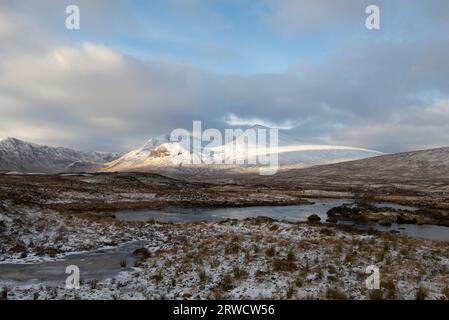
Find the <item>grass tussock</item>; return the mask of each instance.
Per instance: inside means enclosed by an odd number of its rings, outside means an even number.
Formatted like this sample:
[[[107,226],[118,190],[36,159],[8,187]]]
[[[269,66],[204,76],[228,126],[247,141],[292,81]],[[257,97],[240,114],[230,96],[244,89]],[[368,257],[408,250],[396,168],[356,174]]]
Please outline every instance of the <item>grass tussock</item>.
[[[276,251],[274,247],[273,246],[268,248],[265,251],[265,255],[268,257],[274,257],[276,255]]]
[[[348,298],[346,294],[341,291],[337,288],[328,288],[326,292],[326,298],[332,300],[348,300]]]
[[[244,269],[237,266],[235,268],[234,266],[233,273],[234,277],[236,280],[240,280],[246,278],[248,274]]]
[[[382,290],[378,289],[379,290],[371,290],[369,293],[369,300],[383,300],[383,294]]]
[[[449,288],[447,285],[446,287],[442,289],[442,293],[446,298],[447,299],[449,300]]]
[[[276,272],[292,272],[297,270],[297,266],[294,262],[287,259],[286,260],[282,259],[274,259],[273,262],[273,270]]]
[[[240,249],[240,247],[238,243],[234,241],[230,242],[225,248],[225,254],[229,255],[232,254],[238,254]]]
[[[415,296],[416,300],[426,300],[427,296],[428,298],[428,293],[429,293],[427,288],[423,287],[419,287],[416,291]]]

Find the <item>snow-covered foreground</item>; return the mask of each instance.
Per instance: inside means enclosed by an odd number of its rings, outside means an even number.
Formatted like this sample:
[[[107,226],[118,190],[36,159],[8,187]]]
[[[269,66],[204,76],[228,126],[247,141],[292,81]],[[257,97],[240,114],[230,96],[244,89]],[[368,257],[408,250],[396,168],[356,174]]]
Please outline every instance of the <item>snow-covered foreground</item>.
[[[65,290],[63,278],[60,286],[48,285],[13,285],[4,280],[0,282],[3,297],[10,299],[250,299],[364,299],[381,297],[387,299],[414,299],[418,296],[433,299],[449,299],[449,247],[446,242],[428,241],[381,233],[363,234],[347,228],[330,225],[279,222],[266,218],[255,218],[242,221],[204,222],[181,224],[143,223],[118,222],[112,219],[102,219],[86,216],[80,217],[66,216],[50,211],[40,212],[21,208],[20,222],[3,212],[1,218],[1,258],[4,262],[20,262],[63,258],[69,252],[91,250],[105,246],[114,246],[137,239],[146,240],[148,244],[137,252],[138,260],[133,270],[122,271],[115,277],[82,283],[80,290]],[[365,269],[372,264],[378,266],[381,274],[381,291],[367,291],[365,283],[366,278]],[[12,246],[14,239],[17,247]]]

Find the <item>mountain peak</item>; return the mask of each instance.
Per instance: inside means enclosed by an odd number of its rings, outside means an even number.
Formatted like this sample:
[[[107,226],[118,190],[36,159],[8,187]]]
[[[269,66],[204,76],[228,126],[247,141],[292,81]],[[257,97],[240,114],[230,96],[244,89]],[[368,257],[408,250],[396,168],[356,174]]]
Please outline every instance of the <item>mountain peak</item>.
[[[18,139],[13,137],[2,137],[4,138],[0,138],[0,142],[13,142],[22,141]]]
[[[145,144],[139,149],[146,150],[153,149],[157,147],[162,144],[166,143],[170,141],[170,135],[169,133],[165,133],[165,134],[160,135],[152,138],[146,141]]]
[[[280,165],[285,165],[302,167],[325,164],[361,159],[380,155],[381,153],[374,151],[352,147],[328,145],[306,144],[299,141],[291,133],[280,129],[278,137],[278,156]],[[143,170],[152,166],[157,167],[174,166],[181,159],[191,160],[198,156],[201,160],[202,155],[192,149],[190,145],[184,146],[182,142],[170,141],[170,134],[165,134],[153,138],[149,140],[140,148],[132,151],[113,161],[105,164],[105,168],[109,171]],[[234,150],[234,144],[226,141],[219,146],[203,150],[207,156],[211,155],[211,159],[217,160],[218,164],[224,159],[231,159],[233,164],[238,157],[240,163],[246,161],[240,161],[247,153],[244,146],[238,146],[239,150],[227,153],[230,149]],[[245,128],[256,129],[264,129],[268,131],[272,128],[257,124],[250,127],[239,128],[244,130]],[[250,151],[257,155],[259,151],[257,149]],[[187,136],[192,140],[195,139],[191,136]],[[164,148],[158,149],[162,144]],[[202,146],[207,148],[207,144]]]
[[[5,137],[0,139],[0,143],[7,144],[19,145],[20,144],[33,144],[13,137]]]

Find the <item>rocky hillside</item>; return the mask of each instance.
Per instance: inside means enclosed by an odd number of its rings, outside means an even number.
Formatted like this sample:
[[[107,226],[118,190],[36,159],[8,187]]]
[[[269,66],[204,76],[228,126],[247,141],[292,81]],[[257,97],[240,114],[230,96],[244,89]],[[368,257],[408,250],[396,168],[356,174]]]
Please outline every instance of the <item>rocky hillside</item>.
[[[117,153],[97,152],[83,152],[61,147],[51,147],[32,143],[13,138],[0,139],[0,172],[28,172],[53,173],[65,171],[91,171],[92,169],[101,168],[102,164],[121,156]]]

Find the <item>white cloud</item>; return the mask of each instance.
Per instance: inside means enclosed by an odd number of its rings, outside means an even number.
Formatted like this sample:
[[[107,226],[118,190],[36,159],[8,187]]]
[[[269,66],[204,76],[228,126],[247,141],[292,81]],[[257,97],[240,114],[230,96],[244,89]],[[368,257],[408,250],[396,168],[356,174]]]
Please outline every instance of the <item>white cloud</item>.
[[[241,118],[232,113],[224,118],[225,123],[231,126],[249,126],[260,125],[272,128],[285,129],[287,130],[296,127],[297,123],[290,121],[284,121],[280,123],[276,123],[265,119],[257,118]]]
[[[449,95],[449,79],[446,74],[449,67],[449,46],[443,33],[434,32],[432,37],[407,36],[404,41],[362,41],[343,44],[323,62],[293,65],[286,73],[245,76],[214,73],[171,60],[145,62],[125,54],[119,49],[93,41],[82,44],[51,30],[51,24],[45,25],[45,6],[36,12],[27,12],[16,7],[14,0],[0,3],[0,94],[1,136],[12,136],[42,143],[64,145],[85,149],[126,150],[138,145],[145,139],[178,127],[190,128],[192,120],[201,120],[209,127],[259,124],[282,128],[294,128],[303,139],[326,140],[331,143],[344,144],[390,151],[449,144],[448,127],[448,106],[444,103],[435,106],[434,101],[443,100]],[[283,1],[276,3],[271,22],[285,23],[284,27],[293,31],[292,24],[303,31],[303,23],[313,23],[310,19],[295,21],[295,14],[326,19],[330,9],[335,8],[337,16],[329,23],[337,23],[338,16],[349,14],[346,7],[339,8],[338,3],[303,1]],[[100,24],[121,15],[119,3],[110,13],[101,10],[101,2],[88,15],[87,23],[95,28],[94,18],[97,11]],[[429,99],[428,94],[432,90],[439,93]],[[56,2],[47,1],[48,8],[52,9]],[[130,27],[135,27],[132,21],[128,21]],[[194,17],[194,9],[189,14]]]

